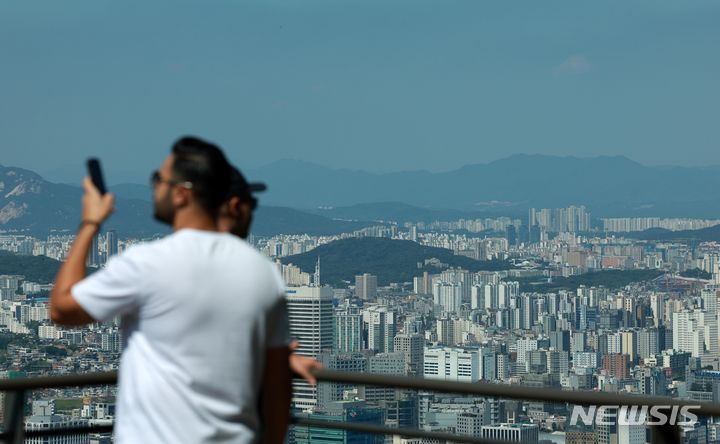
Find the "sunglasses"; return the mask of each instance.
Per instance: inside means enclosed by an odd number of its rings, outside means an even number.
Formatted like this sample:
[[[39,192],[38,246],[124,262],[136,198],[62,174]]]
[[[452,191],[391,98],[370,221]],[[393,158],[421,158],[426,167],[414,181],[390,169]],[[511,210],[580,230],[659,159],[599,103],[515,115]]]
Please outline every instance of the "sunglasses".
[[[155,170],[151,175],[150,179],[150,183],[151,187],[156,188],[160,183],[165,183],[169,185],[180,185],[187,189],[192,189],[193,187],[192,182],[173,179],[163,179],[158,170]]]

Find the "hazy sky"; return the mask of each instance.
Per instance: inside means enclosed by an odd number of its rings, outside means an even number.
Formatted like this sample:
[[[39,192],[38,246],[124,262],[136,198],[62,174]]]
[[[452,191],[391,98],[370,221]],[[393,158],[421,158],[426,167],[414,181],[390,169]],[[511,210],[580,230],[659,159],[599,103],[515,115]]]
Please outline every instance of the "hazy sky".
[[[0,2],[0,164],[27,167],[61,180],[80,167],[86,154],[99,155],[116,178],[143,178],[164,158],[173,139],[182,134],[196,134],[220,143],[240,166],[255,167],[285,158],[303,159],[329,166],[381,171],[419,169],[446,170],[470,163],[488,162],[517,152],[585,156],[622,154],[646,164],[701,165],[720,163],[720,1],[639,1],[379,0],[201,1],[41,1]]]

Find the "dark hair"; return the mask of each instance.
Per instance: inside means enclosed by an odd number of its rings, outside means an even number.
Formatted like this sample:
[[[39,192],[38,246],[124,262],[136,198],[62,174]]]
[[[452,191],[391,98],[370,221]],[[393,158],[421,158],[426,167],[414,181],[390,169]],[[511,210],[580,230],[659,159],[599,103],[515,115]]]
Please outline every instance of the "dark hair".
[[[241,200],[250,202],[253,209],[257,206],[257,199],[251,195],[251,188],[240,171],[231,165],[231,177],[229,191],[226,199],[238,196]]]
[[[195,198],[201,206],[213,216],[217,215],[219,209],[225,200],[230,187],[231,168],[220,148],[213,144],[194,137],[183,137],[173,144],[172,151],[174,158],[172,168],[174,179],[192,183],[192,191]]]

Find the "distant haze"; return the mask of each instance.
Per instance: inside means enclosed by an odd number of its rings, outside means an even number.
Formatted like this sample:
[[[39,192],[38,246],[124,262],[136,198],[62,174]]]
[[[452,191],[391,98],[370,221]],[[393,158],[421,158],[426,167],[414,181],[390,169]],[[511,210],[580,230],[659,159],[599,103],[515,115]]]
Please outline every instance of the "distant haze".
[[[720,164],[718,115],[720,66],[720,2],[661,0],[582,2],[397,0],[304,0],[145,2],[94,0],[62,1],[0,2],[0,52],[4,63],[0,72],[0,164],[29,168],[54,181],[76,181],[86,155],[98,155],[116,172],[109,182],[145,182],[150,170],[160,164],[174,138],[191,132],[222,144],[233,161],[250,170],[283,159],[298,159],[333,167],[379,172],[412,170],[449,171],[468,164],[485,163],[520,153],[587,157],[622,155],[646,165],[699,166]]]

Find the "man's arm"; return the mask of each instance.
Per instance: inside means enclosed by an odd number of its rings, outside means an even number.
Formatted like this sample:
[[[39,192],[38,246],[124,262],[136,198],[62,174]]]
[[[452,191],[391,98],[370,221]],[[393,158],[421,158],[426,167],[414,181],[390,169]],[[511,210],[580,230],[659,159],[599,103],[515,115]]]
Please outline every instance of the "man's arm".
[[[289,363],[291,371],[302,378],[310,384],[316,385],[317,381],[315,377],[312,373],[313,370],[323,368],[323,364],[317,360],[311,357],[296,354],[295,352],[300,345],[297,340],[293,340],[290,345],[290,349],[291,353],[289,357]]]
[[[288,363],[290,352],[289,347],[278,347],[265,350],[265,365],[261,392],[262,420],[263,429],[262,434],[262,444],[280,444],[284,442],[290,418],[290,408],[292,391],[290,369]]]
[[[94,237],[98,229],[97,225],[86,224],[81,227],[66,260],[61,267],[57,274],[50,298],[50,316],[53,321],[62,325],[82,325],[94,322],[93,318],[76,302],[71,293],[71,288],[85,277],[86,273],[85,262]]]
[[[90,179],[86,177],[83,183],[85,191],[83,198],[82,223],[76,238],[66,260],[58,272],[50,297],[50,316],[53,321],[62,325],[84,325],[95,321],[76,301],[72,295],[71,288],[86,277],[86,258],[91,247],[93,238],[97,233],[101,224],[112,211],[113,203],[113,195],[109,194],[102,196],[92,183]]]

